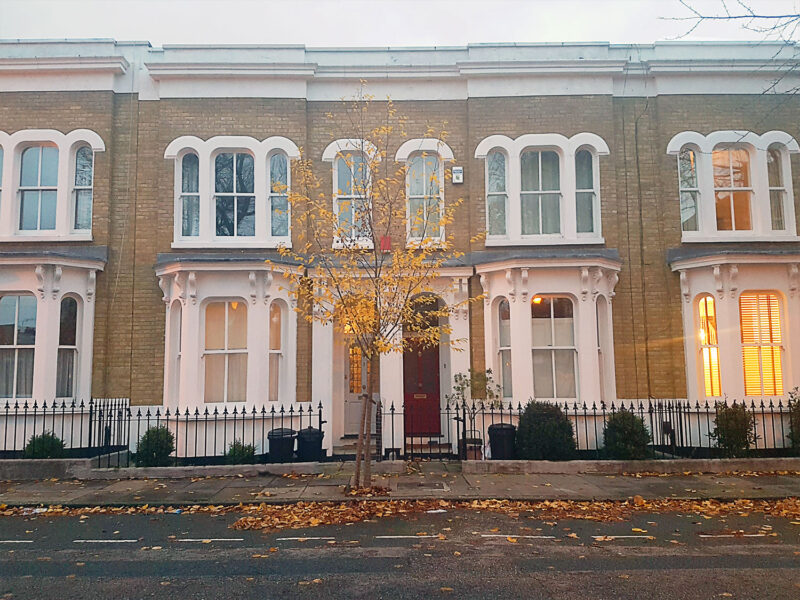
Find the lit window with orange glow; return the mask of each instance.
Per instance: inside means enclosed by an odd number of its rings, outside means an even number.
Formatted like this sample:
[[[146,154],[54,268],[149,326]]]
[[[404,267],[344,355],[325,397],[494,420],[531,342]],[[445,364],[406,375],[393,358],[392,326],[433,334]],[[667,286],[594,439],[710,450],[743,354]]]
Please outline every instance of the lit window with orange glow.
[[[699,301],[699,340],[703,371],[705,393],[706,397],[714,397],[721,396],[719,353],[715,303],[713,297],[705,294]]]
[[[766,292],[746,292],[740,296],[740,320],[745,392],[749,396],[768,396],[784,394],[782,363],[782,329],[778,294]]]

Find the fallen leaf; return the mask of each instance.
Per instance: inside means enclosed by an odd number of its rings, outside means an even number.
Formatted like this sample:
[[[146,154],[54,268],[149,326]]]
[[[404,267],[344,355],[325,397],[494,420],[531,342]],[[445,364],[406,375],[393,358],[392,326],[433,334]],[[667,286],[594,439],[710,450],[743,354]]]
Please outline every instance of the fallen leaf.
[[[512,543],[516,543],[518,542],[517,538],[516,538],[509,536],[506,538],[508,542]]]

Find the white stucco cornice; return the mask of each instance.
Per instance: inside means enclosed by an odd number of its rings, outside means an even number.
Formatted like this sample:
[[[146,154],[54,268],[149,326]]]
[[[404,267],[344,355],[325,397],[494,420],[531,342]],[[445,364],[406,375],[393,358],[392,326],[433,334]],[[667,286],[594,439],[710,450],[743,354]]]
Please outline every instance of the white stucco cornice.
[[[518,156],[525,148],[534,147],[552,147],[559,148],[566,153],[573,154],[581,147],[591,147],[597,154],[604,155],[609,154],[609,147],[601,137],[593,133],[587,132],[581,132],[569,138],[557,133],[531,134],[525,134],[513,139],[503,135],[493,135],[483,139],[477,146],[474,154],[475,158],[482,159],[492,150],[496,148],[504,149],[511,156]]]
[[[670,263],[670,267],[673,272],[693,269],[713,267],[718,265],[737,264],[765,265],[778,264],[791,264],[800,263],[800,251],[796,254],[753,254],[743,253],[739,254],[729,253],[710,254],[705,256],[678,260]]]
[[[122,56],[87,56],[41,57],[0,57],[0,76],[7,73],[18,75],[27,72],[67,72],[73,75],[83,72],[107,72],[120,75],[126,72],[131,64]]]
[[[372,159],[380,160],[377,147],[368,140],[352,139],[339,139],[330,143],[325,149],[322,154],[321,159],[326,162],[333,162],[337,155],[344,153],[363,152],[367,154]]]
[[[546,269],[581,268],[586,267],[599,267],[617,272],[621,270],[621,262],[613,259],[598,257],[552,258],[513,259],[479,264],[475,268],[476,274],[486,274],[505,270],[522,268],[531,270]]]
[[[688,145],[696,147],[701,153],[711,153],[715,147],[721,144],[748,144],[760,150],[765,150],[773,143],[784,145],[789,152],[794,153],[800,152],[800,147],[797,142],[790,134],[780,131],[770,131],[760,135],[749,131],[741,130],[723,130],[712,132],[706,135],[693,131],[686,131],[676,134],[669,142],[667,148],[667,154],[674,155],[678,154],[683,147]]]
[[[315,75],[316,66],[308,63],[232,63],[210,62],[199,63],[189,62],[178,63],[148,62],[145,65],[150,76],[157,81],[171,78],[210,77],[242,78],[261,77],[278,77],[311,78]]]
[[[195,136],[181,136],[168,144],[164,154],[164,159],[176,159],[181,152],[187,150],[194,150],[198,155],[207,156],[219,149],[239,149],[250,150],[256,158],[260,158],[275,150],[284,151],[290,159],[300,159],[300,151],[296,144],[287,138],[279,136],[272,136],[261,141],[248,136],[214,136],[205,141]]]
[[[443,161],[454,161],[454,155],[452,150],[449,145],[442,140],[433,138],[420,138],[418,139],[410,139],[403,143],[397,150],[395,157],[395,162],[407,162],[410,156],[416,152],[422,152],[432,154],[438,154]]]

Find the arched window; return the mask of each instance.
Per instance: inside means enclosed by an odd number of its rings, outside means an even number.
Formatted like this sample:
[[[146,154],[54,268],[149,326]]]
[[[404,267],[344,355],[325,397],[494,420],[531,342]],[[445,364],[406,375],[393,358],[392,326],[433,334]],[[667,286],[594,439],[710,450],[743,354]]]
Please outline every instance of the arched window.
[[[522,235],[536,235],[557,234],[561,233],[560,178],[559,156],[556,152],[548,150],[525,150],[521,156],[521,197]]]
[[[768,179],[770,199],[770,215],[771,229],[774,231],[784,231],[786,228],[786,201],[787,195],[786,180],[784,174],[784,146],[780,144],[773,144],[769,146],[767,153]]]
[[[683,231],[698,231],[698,208],[699,186],[697,174],[697,162],[695,150],[689,147],[683,147],[678,155],[679,190],[681,226]]]
[[[716,310],[714,298],[710,295],[705,295],[700,298],[698,306],[699,320],[699,341],[702,364],[705,393],[706,397],[721,397],[720,372],[720,360],[718,342]]]
[[[511,335],[510,307],[507,298],[501,298],[497,305],[498,309],[498,360],[500,368],[500,383],[504,399],[513,397],[512,378]]]
[[[215,157],[215,197],[216,219],[216,236],[221,237],[251,237],[255,235],[254,161],[253,156],[247,153],[238,153],[222,152]]]
[[[486,160],[487,202],[487,236],[507,236],[507,212],[508,195],[506,157],[503,152],[495,150],[488,154]]]
[[[598,191],[594,173],[594,157],[590,150],[582,149],[575,154],[576,186],[576,229],[578,234],[593,234],[596,229]]]
[[[205,350],[203,355],[205,370],[205,402],[245,402],[247,394],[247,304],[242,301],[209,302],[205,310]]]
[[[575,343],[573,309],[573,301],[567,297],[537,295],[532,298],[531,303],[533,368],[534,384],[534,394],[537,399],[575,399],[577,391],[576,378],[576,359],[577,349]]]
[[[439,238],[441,234],[441,205],[442,201],[441,188],[441,164],[438,155],[418,154],[411,158],[407,171],[409,212],[409,236],[414,239]]]
[[[284,237],[289,235],[289,205],[288,201],[289,185],[288,158],[285,153],[279,152],[272,155],[269,160],[269,173],[270,181],[269,196],[271,227],[271,235],[277,237]]]
[[[22,153],[19,193],[20,199],[19,230],[24,231],[54,230],[56,226],[56,217],[58,174],[58,150],[55,146],[43,145],[27,147]]]
[[[59,343],[57,359],[56,390],[56,397],[64,399],[70,399],[75,397],[75,377],[77,366],[77,355],[78,351],[77,338],[77,323],[78,305],[76,299],[71,297],[66,297],[61,300],[60,313]]]
[[[369,200],[370,178],[370,168],[363,154],[359,152],[355,152],[337,156],[336,162],[335,205],[337,214],[338,224],[337,238],[341,240],[364,240],[370,238],[370,204]]]
[[[280,394],[280,376],[282,367],[283,337],[283,312],[280,300],[271,303],[269,313],[269,363],[268,367],[269,377],[269,383],[268,400],[272,402],[278,402]]]
[[[730,231],[751,230],[751,200],[752,188],[750,174],[750,155],[747,149],[741,146],[724,146],[713,149],[712,157],[716,213],[717,231]]]
[[[188,237],[199,236],[200,205],[199,186],[199,159],[196,153],[186,153],[181,160],[181,193],[180,197],[181,215],[181,235]]]
[[[775,292],[745,292],[740,297],[739,305],[745,391],[746,396],[772,396],[784,394],[782,359],[782,329],[779,298]]]
[[[73,226],[75,230],[91,230],[92,220],[93,190],[93,150],[88,146],[82,146],[76,151],[75,160],[75,172],[73,194],[74,213],[73,218]]]
[[[31,398],[33,389],[34,361],[36,331],[37,299],[31,295],[5,295],[0,298],[0,398],[13,399]]]

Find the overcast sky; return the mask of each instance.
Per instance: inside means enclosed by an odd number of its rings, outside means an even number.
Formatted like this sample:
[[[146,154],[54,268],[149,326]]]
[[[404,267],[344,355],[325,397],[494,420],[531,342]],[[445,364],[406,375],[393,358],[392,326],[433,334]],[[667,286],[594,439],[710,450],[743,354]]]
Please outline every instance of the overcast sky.
[[[205,43],[304,44],[308,46],[375,46],[458,45],[481,42],[534,42],[599,41],[645,43],[682,37],[692,24],[671,19],[691,16],[678,0],[0,0],[0,38],[114,38],[118,40],[147,40],[156,46],[172,43]],[[739,23],[704,24],[682,40],[763,39],[762,35],[743,29]],[[763,13],[800,12],[800,0],[741,0]],[[685,0],[690,4],[709,13],[720,13],[723,0]],[[726,0],[733,11],[740,0]]]

